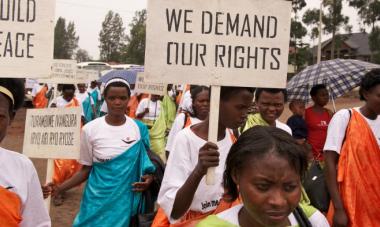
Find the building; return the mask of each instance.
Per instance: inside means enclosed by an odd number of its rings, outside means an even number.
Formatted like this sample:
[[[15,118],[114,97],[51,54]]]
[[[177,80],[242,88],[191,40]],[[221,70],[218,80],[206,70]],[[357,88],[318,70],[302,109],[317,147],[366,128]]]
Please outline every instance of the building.
[[[336,46],[335,51],[334,58],[351,59],[356,59],[364,61],[371,62],[371,51],[369,47],[368,33],[352,33],[350,34],[343,34],[337,35],[336,41],[338,45]],[[332,39],[327,40],[322,43],[321,59],[322,61],[331,59],[331,51]],[[314,46],[312,49],[314,63],[318,62],[317,61],[317,56],[318,46]]]

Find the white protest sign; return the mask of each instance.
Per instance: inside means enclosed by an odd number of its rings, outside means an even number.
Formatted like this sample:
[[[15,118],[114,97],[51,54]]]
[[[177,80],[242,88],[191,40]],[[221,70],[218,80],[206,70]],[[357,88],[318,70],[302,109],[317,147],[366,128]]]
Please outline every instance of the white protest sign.
[[[135,91],[139,93],[144,93],[148,94],[159,95],[163,96],[163,95],[167,94],[167,86],[166,84],[158,83],[154,83],[146,82],[144,73],[138,73],[135,86]]]
[[[42,78],[49,76],[53,57],[54,35],[54,22],[55,0],[0,0],[0,77]]]
[[[54,59],[51,69],[50,77],[48,78],[39,79],[38,81],[41,83],[70,84],[87,83],[99,79],[99,74],[97,71],[93,70],[81,69],[77,69],[77,62],[74,60],[68,60]]]
[[[76,107],[74,108],[59,108],[37,109],[28,109],[27,112],[25,126],[25,131],[23,153],[29,157],[36,158],[59,159],[79,159],[80,141],[81,113],[81,107]]]
[[[185,83],[196,84],[236,86],[272,87],[285,87],[288,64],[288,56],[290,33],[291,9],[291,2],[282,0],[239,0],[235,1],[227,0],[148,0],[148,6],[146,56],[145,72],[148,81],[181,84]]]

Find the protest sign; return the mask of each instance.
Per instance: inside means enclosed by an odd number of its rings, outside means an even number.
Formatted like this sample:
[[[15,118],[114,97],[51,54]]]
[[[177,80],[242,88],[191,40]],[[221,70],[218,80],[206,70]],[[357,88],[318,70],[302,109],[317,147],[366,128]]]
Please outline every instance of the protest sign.
[[[51,64],[53,57],[54,33],[54,22],[55,0],[25,0],[21,1],[9,0],[0,0],[0,77],[40,78],[48,77],[50,73]]]
[[[288,64],[291,12],[291,2],[282,0],[265,1],[261,0],[240,0],[236,1],[222,0],[212,0],[208,1],[198,0],[148,0],[147,36],[145,73],[148,81],[181,84],[185,82],[193,84],[237,86],[274,87],[281,88],[285,87]]]
[[[28,109],[26,117],[23,153],[29,157],[35,158],[58,159],[79,159],[80,139],[81,115],[81,108],[59,108],[37,109]]]
[[[136,92],[163,96],[163,95],[167,94],[167,86],[166,84],[158,83],[150,83],[145,80],[145,74],[143,73],[138,73],[136,81],[135,88]]]
[[[50,77],[37,80],[41,83],[64,84],[69,84],[88,83],[94,80],[99,80],[99,74],[97,71],[93,70],[81,69],[77,69],[77,64],[75,60],[68,60],[54,59],[51,69]]]

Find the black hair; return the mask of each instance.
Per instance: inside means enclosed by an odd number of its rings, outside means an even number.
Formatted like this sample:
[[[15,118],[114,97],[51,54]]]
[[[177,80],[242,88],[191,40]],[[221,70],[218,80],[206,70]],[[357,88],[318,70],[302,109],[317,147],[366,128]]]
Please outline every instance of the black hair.
[[[272,152],[286,159],[291,167],[297,172],[302,179],[307,169],[308,164],[307,159],[307,153],[302,146],[298,145],[294,139],[286,132],[275,127],[265,126],[255,126],[242,134],[237,141],[231,148],[226,160],[226,167],[225,167],[223,183],[228,199],[234,200],[238,198],[239,194],[237,186],[233,180],[233,175],[238,173],[243,168],[247,165],[252,165],[252,158],[260,159],[266,154]]]
[[[366,101],[364,96],[363,93],[365,91],[369,91],[373,88],[378,85],[380,85],[380,68],[376,69],[374,69],[367,73],[362,79],[359,91],[360,96],[360,100],[365,101]]]
[[[255,94],[255,101],[259,101],[258,100],[262,92],[264,91],[272,94],[283,93],[284,97],[284,101],[287,102],[287,93],[286,89],[274,88],[257,88]]]
[[[106,97],[108,92],[111,87],[123,87],[127,88],[128,95],[130,98],[131,94],[130,87],[126,84],[122,82],[118,81],[114,81],[116,82],[113,82],[107,85],[104,90],[104,97]]]
[[[25,91],[25,84],[23,79],[7,78],[0,78],[0,86],[7,88],[12,94],[14,99],[14,105],[13,105],[11,100],[8,96],[4,95],[9,101],[10,105],[9,104],[9,109],[10,113],[12,113],[21,107],[22,107],[24,101]]]
[[[289,109],[291,109],[295,106],[294,105],[298,104],[302,104],[305,105],[305,102],[301,100],[296,99],[291,101],[290,101],[289,105]]]
[[[208,91],[210,90],[209,87],[205,86],[197,86],[193,87],[190,91],[192,100],[195,100],[197,96],[197,95],[203,91]]]
[[[310,91],[310,96],[312,97],[316,96],[319,90],[326,89],[327,91],[326,85],[322,84],[318,84],[314,86],[313,86]]]
[[[62,92],[64,92],[66,90],[74,90],[75,93],[76,88],[74,84],[63,84],[62,87]]]
[[[254,91],[255,93],[255,88],[251,87],[238,87],[226,86],[222,86],[221,88],[221,92],[220,99],[224,101],[226,101],[228,100],[237,93],[242,90],[246,90],[247,91],[253,95]]]

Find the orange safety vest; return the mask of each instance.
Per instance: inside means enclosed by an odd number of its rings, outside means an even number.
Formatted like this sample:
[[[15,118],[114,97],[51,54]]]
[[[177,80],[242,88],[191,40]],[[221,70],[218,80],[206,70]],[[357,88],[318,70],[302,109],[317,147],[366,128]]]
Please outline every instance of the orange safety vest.
[[[48,90],[47,86],[44,85],[36,95],[33,99],[32,103],[35,108],[46,108],[47,104],[48,104],[48,100],[45,96]]]
[[[355,110],[352,110],[352,116],[347,128],[346,135],[346,139],[341,150],[338,164],[337,177],[338,187],[345,211],[348,217],[350,227],[375,227],[379,226],[380,220],[380,173],[379,169],[380,159],[380,149],[374,134],[363,116]],[[334,207],[331,205],[327,216],[331,225]]]
[[[55,160],[54,161],[54,173],[53,180],[54,184],[59,185],[61,184],[68,179],[69,179],[77,172],[81,169],[81,164],[79,164],[76,160],[64,159],[57,159]],[[76,107],[80,106],[80,105],[79,101],[75,98],[73,98],[65,107],[65,108]]]
[[[0,225],[3,227],[12,227],[19,226],[22,220],[21,209],[21,205],[22,205],[21,201],[19,197],[16,193],[10,191],[0,186]]]

